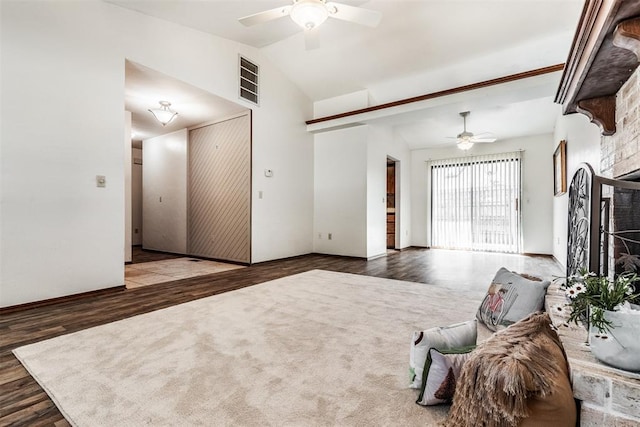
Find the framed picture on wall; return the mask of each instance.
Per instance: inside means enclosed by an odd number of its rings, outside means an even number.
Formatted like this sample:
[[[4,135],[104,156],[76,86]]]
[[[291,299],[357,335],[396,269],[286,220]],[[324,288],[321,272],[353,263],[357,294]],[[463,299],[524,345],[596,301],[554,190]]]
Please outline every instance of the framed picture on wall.
[[[553,156],[554,178],[554,195],[557,196],[564,194],[567,190],[566,169],[566,141],[562,140],[559,144],[555,151]]]

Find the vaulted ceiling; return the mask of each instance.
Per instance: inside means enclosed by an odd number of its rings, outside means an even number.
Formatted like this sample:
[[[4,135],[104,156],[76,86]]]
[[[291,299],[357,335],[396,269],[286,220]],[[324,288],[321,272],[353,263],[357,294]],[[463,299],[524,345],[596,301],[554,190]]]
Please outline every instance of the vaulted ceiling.
[[[383,19],[375,29],[330,18],[319,28],[320,48],[306,51],[302,30],[287,17],[250,27],[241,26],[237,18],[289,4],[288,0],[107,0],[117,5],[259,48],[277,66],[313,101],[367,89],[372,105],[461,86],[565,62],[583,5],[582,0],[439,0],[400,0],[340,1],[346,4],[380,11]],[[560,76],[558,72],[537,82],[513,87],[506,97],[504,88],[475,98],[455,97],[428,111],[387,120],[412,149],[440,145],[461,131],[462,124],[458,111],[473,110],[467,126],[475,132],[490,131],[501,139],[552,132],[559,107],[552,102]]]

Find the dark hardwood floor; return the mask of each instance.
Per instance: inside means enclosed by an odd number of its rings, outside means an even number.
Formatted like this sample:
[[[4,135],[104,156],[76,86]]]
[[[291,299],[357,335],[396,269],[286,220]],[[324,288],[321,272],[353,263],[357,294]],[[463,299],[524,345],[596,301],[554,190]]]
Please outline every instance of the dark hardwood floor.
[[[149,250],[145,250],[140,246],[132,246],[132,264],[136,264],[157,261],[180,258],[184,257],[184,255],[180,255],[154,251]]]
[[[370,261],[361,259],[314,254],[256,264],[247,268],[100,295],[0,315],[0,426],[64,426],[69,425],[47,395],[12,354],[12,349],[31,343],[193,300],[313,269],[321,269],[417,282],[464,289],[487,287],[496,270],[502,266],[520,272],[547,278],[562,273],[551,257],[512,255],[417,249],[407,249]]]

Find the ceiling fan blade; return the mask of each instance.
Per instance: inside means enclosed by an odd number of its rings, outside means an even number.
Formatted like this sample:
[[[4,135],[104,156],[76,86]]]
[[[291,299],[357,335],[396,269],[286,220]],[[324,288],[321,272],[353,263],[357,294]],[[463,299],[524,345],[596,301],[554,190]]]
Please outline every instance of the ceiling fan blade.
[[[289,15],[292,6],[288,5],[261,12],[251,15],[243,17],[238,19],[239,22],[246,26],[251,26],[259,24],[280,18]]]
[[[485,135],[478,135],[471,138],[471,142],[496,142],[497,138],[495,136],[487,134],[483,134]]]
[[[484,133],[477,134],[473,136],[472,135],[471,141],[475,143],[489,143],[494,142],[498,139],[490,132],[482,132]]]
[[[327,2],[326,5],[329,12],[329,16],[335,18],[346,21],[352,22],[371,27],[376,27],[379,23],[382,17],[382,13],[378,11],[356,7],[334,2]]]

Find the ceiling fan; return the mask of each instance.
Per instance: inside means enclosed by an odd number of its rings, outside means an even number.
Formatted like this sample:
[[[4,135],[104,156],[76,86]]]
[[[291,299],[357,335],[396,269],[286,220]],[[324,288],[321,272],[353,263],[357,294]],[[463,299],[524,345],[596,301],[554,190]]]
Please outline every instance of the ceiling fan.
[[[463,119],[463,132],[457,135],[456,139],[457,143],[457,147],[462,150],[469,150],[476,143],[491,143],[496,141],[497,139],[491,134],[487,132],[481,134],[475,135],[473,133],[466,130],[466,119],[469,114],[470,116],[470,111],[459,112]]]
[[[293,21],[304,29],[306,49],[313,49],[319,47],[319,43],[317,33],[317,28],[328,18],[334,18],[371,27],[375,27],[379,24],[382,14],[378,11],[346,5],[341,3],[331,2],[324,0],[292,0],[292,4],[268,10],[240,18],[239,22],[246,26],[251,26],[274,20],[286,16],[290,16]]]

